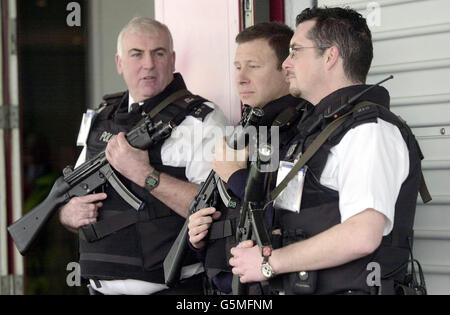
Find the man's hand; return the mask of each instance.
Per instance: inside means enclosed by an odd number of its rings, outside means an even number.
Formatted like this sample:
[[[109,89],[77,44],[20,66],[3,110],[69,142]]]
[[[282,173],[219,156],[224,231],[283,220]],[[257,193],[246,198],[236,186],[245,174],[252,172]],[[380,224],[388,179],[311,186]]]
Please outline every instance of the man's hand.
[[[210,227],[213,221],[219,219],[221,215],[221,212],[217,212],[215,208],[211,207],[212,208],[205,208],[200,210],[193,214],[189,218],[189,222],[188,226],[189,230],[188,235],[189,233],[189,240],[194,248],[200,249],[205,246],[205,241],[203,240],[207,234]]]
[[[67,228],[72,231],[77,230],[82,226],[96,222],[96,219],[98,215],[98,209],[104,205],[101,201],[107,198],[107,194],[103,193],[97,194],[92,194],[80,197],[75,197],[71,199],[68,203],[61,208],[59,215],[59,219],[62,224]]]
[[[235,172],[240,169],[247,169],[248,152],[248,148],[241,150],[234,150],[228,147],[226,143],[225,138],[224,138],[216,144],[215,149],[214,155],[214,159],[212,163],[213,169],[219,176],[224,182],[228,182],[229,177]]]
[[[231,253],[232,257],[230,258],[229,263],[233,268],[232,269],[233,274],[238,275],[241,283],[256,282],[260,282],[266,280],[261,271],[261,267],[263,260],[263,258],[261,254],[261,250],[258,245],[254,245],[253,241],[249,240],[247,241],[241,242],[238,246],[231,249]]]
[[[146,177],[153,171],[153,167],[149,163],[148,151],[137,149],[131,146],[126,139],[124,131],[110,139],[105,150],[106,157],[110,164],[121,174],[130,180],[144,188]]]

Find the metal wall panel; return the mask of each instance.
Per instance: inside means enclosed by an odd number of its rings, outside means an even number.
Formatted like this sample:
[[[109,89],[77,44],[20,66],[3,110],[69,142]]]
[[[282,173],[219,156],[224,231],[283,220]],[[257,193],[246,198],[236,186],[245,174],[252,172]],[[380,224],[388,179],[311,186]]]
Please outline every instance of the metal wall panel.
[[[374,83],[391,74],[396,77],[385,84],[392,97],[392,110],[408,122],[417,138],[425,157],[423,164],[424,173],[433,201],[425,206],[419,198],[416,212],[414,254],[422,264],[425,274],[429,294],[450,294],[450,111],[450,85],[448,81],[450,74],[450,1],[442,0],[395,0],[361,1],[324,0],[319,2],[319,6],[349,6],[356,9],[372,23],[371,27],[374,44],[374,58],[367,83]]]

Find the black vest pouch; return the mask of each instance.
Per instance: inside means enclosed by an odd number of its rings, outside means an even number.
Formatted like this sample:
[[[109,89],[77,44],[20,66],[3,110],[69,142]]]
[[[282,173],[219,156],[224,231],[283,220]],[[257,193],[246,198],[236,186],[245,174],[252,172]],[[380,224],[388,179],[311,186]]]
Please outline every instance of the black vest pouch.
[[[212,279],[216,275],[221,272],[231,272],[231,267],[229,264],[229,260],[231,256],[230,252],[231,248],[237,245],[235,234],[238,222],[240,210],[240,204],[239,202],[235,209],[226,208],[221,202],[221,205],[217,207],[218,211],[222,212],[221,219],[213,223],[210,228],[206,253],[205,260],[205,264],[208,277]]]
[[[298,272],[294,272],[282,275],[282,285],[286,295],[293,295],[291,294],[299,295],[312,294],[316,291],[317,283],[317,271],[302,271]],[[308,238],[308,236],[304,230],[300,229],[296,229],[294,230],[287,230],[281,231],[281,246],[284,247],[297,242],[302,241]]]

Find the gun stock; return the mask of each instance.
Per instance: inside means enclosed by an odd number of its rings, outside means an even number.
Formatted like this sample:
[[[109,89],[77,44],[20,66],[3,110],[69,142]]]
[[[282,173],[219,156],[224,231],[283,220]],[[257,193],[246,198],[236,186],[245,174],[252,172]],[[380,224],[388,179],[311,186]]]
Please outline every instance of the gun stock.
[[[188,218],[184,224],[174,243],[166,257],[163,263],[165,280],[166,285],[170,287],[174,285],[178,281],[180,274],[181,269],[182,261],[185,255],[187,248],[188,222]]]
[[[44,226],[59,207],[61,205],[66,202],[67,198],[66,194],[70,187],[61,176],[55,183],[46,199],[31,211],[8,227],[8,230],[19,252],[23,255],[27,252],[34,241]]]

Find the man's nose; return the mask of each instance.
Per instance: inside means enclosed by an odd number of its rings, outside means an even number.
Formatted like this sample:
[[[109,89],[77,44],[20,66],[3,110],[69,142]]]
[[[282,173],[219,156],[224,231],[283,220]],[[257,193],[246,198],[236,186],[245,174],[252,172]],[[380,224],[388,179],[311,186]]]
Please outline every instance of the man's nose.
[[[239,70],[237,74],[237,82],[240,84],[244,84],[249,82],[250,80],[245,70]]]
[[[292,69],[291,58],[289,55],[287,57],[282,64],[282,68],[285,70],[289,70],[291,67]]]
[[[154,66],[154,60],[152,54],[145,54],[144,58],[143,59],[143,67],[147,69],[152,69]]]

